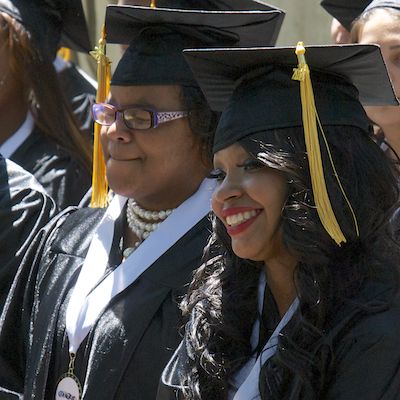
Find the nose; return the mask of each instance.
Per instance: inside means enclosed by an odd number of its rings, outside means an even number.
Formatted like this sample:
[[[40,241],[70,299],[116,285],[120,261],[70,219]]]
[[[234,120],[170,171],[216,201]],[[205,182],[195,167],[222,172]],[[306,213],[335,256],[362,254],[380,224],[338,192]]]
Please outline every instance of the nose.
[[[117,112],[115,121],[109,126],[103,127],[109,140],[121,142],[130,142],[132,139],[132,129],[127,128],[123,120],[123,116],[121,112]]]
[[[214,191],[212,198],[212,203],[223,205],[241,197],[243,193],[243,190],[240,181],[228,175],[226,175],[223,180],[219,183]]]

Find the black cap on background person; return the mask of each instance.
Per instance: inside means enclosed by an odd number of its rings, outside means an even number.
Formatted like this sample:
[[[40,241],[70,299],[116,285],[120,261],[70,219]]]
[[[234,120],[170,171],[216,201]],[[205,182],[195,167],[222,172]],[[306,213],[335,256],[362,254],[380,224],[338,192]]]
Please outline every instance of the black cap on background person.
[[[84,15],[81,0],[67,0],[69,1],[55,0],[48,1],[40,0],[0,0],[0,12],[5,12],[22,24],[32,35],[39,48],[41,48],[53,59],[59,46],[65,46],[77,50],[87,52],[91,47]]]
[[[107,7],[106,17],[107,39],[109,43],[130,44],[115,71],[111,83],[115,85],[152,84],[166,84],[197,85],[194,81],[192,74],[182,55],[182,50],[186,48],[201,47],[209,47],[261,45],[273,45],[276,41],[284,16],[282,10],[268,11],[216,11],[169,9],[129,6],[111,6]]]

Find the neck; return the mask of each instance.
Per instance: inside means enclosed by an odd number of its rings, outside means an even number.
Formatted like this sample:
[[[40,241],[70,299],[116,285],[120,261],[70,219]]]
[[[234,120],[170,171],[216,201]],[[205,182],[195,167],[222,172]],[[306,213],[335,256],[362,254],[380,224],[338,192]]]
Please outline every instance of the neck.
[[[0,144],[2,144],[9,138],[18,130],[25,120],[27,115],[28,107],[21,107],[21,103],[17,106],[7,106],[5,110],[0,109]]]
[[[274,297],[276,303],[281,317],[285,314],[296,297],[297,294],[294,279],[294,271],[297,264],[297,259],[290,255],[286,255],[286,256],[277,260],[269,260],[265,264],[265,270],[269,289]]]
[[[394,124],[390,125],[389,125],[382,127],[385,137],[386,140],[390,145],[399,157],[400,157],[400,125]],[[396,158],[394,154],[392,158]]]

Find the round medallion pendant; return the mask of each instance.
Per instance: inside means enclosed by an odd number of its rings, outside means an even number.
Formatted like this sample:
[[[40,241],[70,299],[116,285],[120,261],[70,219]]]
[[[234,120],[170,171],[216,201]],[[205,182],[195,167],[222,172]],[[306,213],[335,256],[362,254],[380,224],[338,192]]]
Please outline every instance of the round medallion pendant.
[[[75,375],[67,373],[61,377],[57,386],[55,397],[55,400],[80,400],[81,398],[82,389],[80,383],[78,379]]]

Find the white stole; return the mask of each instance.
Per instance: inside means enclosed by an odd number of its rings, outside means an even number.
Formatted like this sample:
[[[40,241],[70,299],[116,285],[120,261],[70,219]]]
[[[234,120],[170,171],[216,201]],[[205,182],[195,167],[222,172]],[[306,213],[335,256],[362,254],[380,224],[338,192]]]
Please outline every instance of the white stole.
[[[279,334],[289,321],[297,309],[299,302],[298,298],[296,298],[291,305],[283,317],[258,357],[254,363],[254,357],[248,361],[254,364],[247,377],[241,385],[233,397],[233,400],[260,400],[261,398],[259,391],[259,377],[261,368],[266,362],[270,358],[275,354],[278,342]],[[250,367],[247,362],[244,367],[246,370],[246,374]]]
[[[80,345],[112,298],[124,290],[130,285],[163,254],[191,229],[198,222],[209,213],[211,195],[215,186],[213,181],[205,179],[196,193],[191,196],[172,212],[168,218],[161,223],[158,229],[151,233],[147,239],[125,260],[112,272],[99,282],[104,277],[113,240],[115,223],[124,208],[127,198],[116,195],[112,201],[95,232],[76,284],[73,290],[66,312],[66,329],[68,336],[70,353],[76,353]]]

